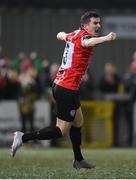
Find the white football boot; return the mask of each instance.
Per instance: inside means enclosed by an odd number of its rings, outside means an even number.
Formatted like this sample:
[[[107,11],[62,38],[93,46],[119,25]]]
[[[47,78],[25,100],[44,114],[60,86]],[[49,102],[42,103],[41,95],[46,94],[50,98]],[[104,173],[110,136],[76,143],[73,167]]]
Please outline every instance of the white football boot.
[[[24,134],[25,133],[21,132],[18,131],[14,133],[14,137],[12,146],[11,147],[11,156],[14,157],[16,153],[17,150],[22,146],[23,142],[22,141],[22,137]]]

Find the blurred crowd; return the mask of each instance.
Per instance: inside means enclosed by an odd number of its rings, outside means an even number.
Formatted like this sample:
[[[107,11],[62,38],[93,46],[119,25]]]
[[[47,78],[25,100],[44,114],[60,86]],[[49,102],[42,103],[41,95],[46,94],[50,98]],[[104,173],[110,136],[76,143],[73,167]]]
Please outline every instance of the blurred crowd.
[[[46,97],[48,96],[51,86],[59,67],[59,64],[55,62],[51,63],[46,59],[41,59],[37,54],[37,52],[31,52],[29,56],[24,52],[20,52],[17,57],[11,60],[10,57],[0,57],[0,100],[11,100],[18,99],[25,96],[29,94],[29,95],[33,96],[29,99],[36,99]],[[81,99],[90,100],[97,98],[95,94],[98,92],[102,95],[120,93],[118,94],[130,93],[133,100],[136,98],[136,59],[136,52],[134,52],[130,65],[126,74],[122,75],[118,74],[116,66],[112,63],[108,62],[105,64],[103,72],[100,76],[99,80],[95,81],[92,74],[90,70],[88,70],[82,79],[80,91]],[[24,100],[19,100],[22,101]]]
[[[52,82],[56,73],[58,69],[59,65],[56,63],[49,64],[49,61],[45,59],[41,61],[40,57],[38,57],[36,52],[31,52],[29,56],[27,56],[24,52],[20,52],[16,58],[11,60],[9,57],[1,57],[0,60],[0,100],[9,100],[18,99],[21,95],[24,96],[29,91],[30,94],[35,93],[35,98],[39,98],[45,95],[46,95],[46,88],[51,87]]]
[[[16,58],[11,60],[9,57],[1,56],[0,59],[0,100],[15,100],[18,102],[18,106],[20,111],[22,127],[23,132],[27,131],[27,124],[29,123],[30,130],[33,131],[34,129],[34,105],[36,100],[43,98],[47,98],[51,99],[52,98],[51,93],[51,86],[59,66],[57,63],[53,63],[49,64],[49,61],[45,59],[42,60],[37,54],[36,52],[31,52],[29,56],[24,53],[25,52],[20,52]]]
[[[24,52],[20,52],[13,60],[9,57],[0,55],[0,100],[16,100],[18,103],[21,117],[22,129],[23,132],[27,131],[27,127],[26,123],[28,122],[30,126],[29,130],[33,131],[35,129],[34,124],[34,104],[36,100],[45,98],[49,100],[51,104],[51,113],[52,117],[51,123],[54,124],[55,122],[55,117],[52,112],[54,107],[51,89],[52,83],[59,68],[59,64],[55,62],[50,63],[47,59],[42,59],[38,56],[37,52],[33,51],[28,55]],[[104,68],[102,73],[96,83],[94,79],[90,69],[89,69],[83,77],[81,83],[80,92],[81,100],[87,100],[104,99],[107,95],[112,94],[120,95],[129,94],[129,100],[127,103],[126,115],[130,120],[129,124],[131,133],[133,127],[132,120],[132,106],[136,99],[136,51],[132,54],[132,59],[128,68],[128,72],[123,75],[119,74],[114,63],[108,62],[104,65]]]

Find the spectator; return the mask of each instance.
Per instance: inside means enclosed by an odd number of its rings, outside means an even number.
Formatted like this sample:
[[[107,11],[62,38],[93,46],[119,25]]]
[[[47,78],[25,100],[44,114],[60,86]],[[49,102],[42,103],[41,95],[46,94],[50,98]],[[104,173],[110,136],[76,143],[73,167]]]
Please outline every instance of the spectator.
[[[49,73],[50,69],[49,64],[49,61],[46,59],[45,58],[42,62],[42,69],[38,77],[38,82],[40,90],[42,96],[46,96],[47,81],[48,81],[50,71]]]
[[[126,111],[127,122],[127,126],[129,131],[128,134],[128,143],[126,143],[130,146],[132,146],[133,140],[133,110],[134,104],[136,101],[136,51],[133,53],[132,62],[129,67],[129,72],[124,75],[124,80],[125,92],[130,95],[130,101],[126,104],[125,109],[126,107],[125,113]]]
[[[115,65],[111,63],[106,63],[104,67],[104,73],[100,79],[99,84],[100,91],[102,94],[103,95],[108,96],[106,95],[111,95],[115,94],[115,96],[119,92],[121,85],[120,87],[121,81],[121,79],[118,74],[117,74]],[[122,107],[122,101],[121,101],[117,99],[113,96],[111,100],[114,101],[115,105],[113,112],[114,126],[114,145],[117,146],[118,146],[119,128],[119,118],[121,117],[120,114],[123,111],[119,108]]]
[[[35,78],[37,74],[35,69],[30,67],[27,69],[23,69],[23,70],[20,75],[19,78],[20,83],[21,87],[20,95],[19,100],[19,106],[21,118],[22,127],[22,131],[25,132],[30,130],[34,130],[34,104],[37,98],[37,90],[36,85]],[[27,128],[28,126],[26,125],[29,125],[29,128]]]
[[[94,81],[91,74],[90,74],[88,70],[84,76],[83,76],[80,87],[80,94],[81,100],[90,100],[94,99],[94,93],[93,95],[94,91]]]
[[[99,87],[101,92],[105,94],[114,93],[118,93],[118,91],[120,83],[121,80],[116,71],[116,68],[114,64],[110,63],[106,63],[104,69],[104,73],[100,79]]]
[[[49,101],[51,102],[51,113],[52,119],[51,117],[53,125],[54,123],[54,117],[55,119],[55,124],[56,122],[56,118],[54,116],[54,103],[55,103],[52,93],[52,87],[51,89],[52,85],[52,81],[53,82],[55,78],[59,68],[59,64],[55,63],[52,63],[50,67],[49,75],[47,80],[46,83],[46,88],[47,86],[46,91]]]
[[[125,74],[124,79],[125,90],[127,94],[128,93],[131,94],[131,98],[134,102],[136,99],[136,50],[133,55],[132,62],[129,67],[129,72]]]
[[[9,100],[18,100],[20,91],[20,84],[18,80],[18,74],[15,70],[9,69],[8,68],[7,80],[6,95],[6,97],[5,98]]]
[[[50,66],[50,70],[49,75],[47,81],[47,86],[50,87],[52,86],[52,82],[53,82],[56,76],[56,72],[57,73],[59,68],[59,64],[57,63],[52,63]]]
[[[46,88],[47,86],[46,91],[47,95],[51,105],[51,109],[50,113],[51,115],[51,121],[50,125],[53,126],[55,126],[56,122],[56,112],[55,105],[55,101],[52,94],[52,84],[56,76],[57,72],[59,68],[59,64],[56,63],[52,63],[50,67],[49,75],[46,82]],[[53,146],[57,146],[57,141],[53,139],[51,142],[52,147]]]
[[[42,63],[40,58],[38,57],[37,52],[33,51],[29,54],[31,55],[29,56],[32,61],[33,66],[37,71],[38,75],[42,70]]]
[[[32,60],[30,58],[26,57],[23,59],[22,60],[20,64],[20,72],[24,71],[22,72],[26,71],[25,70],[33,67]]]
[[[26,58],[26,56],[25,52],[21,51],[23,52],[19,52],[18,56],[14,59],[11,61],[10,65],[11,69],[16,70],[14,71],[20,72],[20,65],[22,62],[22,60]]]

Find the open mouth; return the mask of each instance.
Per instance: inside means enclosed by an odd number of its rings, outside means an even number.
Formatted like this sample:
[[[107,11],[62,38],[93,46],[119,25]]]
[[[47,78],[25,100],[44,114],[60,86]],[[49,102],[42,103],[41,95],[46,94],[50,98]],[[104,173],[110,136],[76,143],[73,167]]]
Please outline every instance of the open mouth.
[[[95,36],[98,36],[99,34],[99,29],[96,29],[95,32]]]
[[[96,28],[95,33],[99,33],[99,29],[97,29]]]

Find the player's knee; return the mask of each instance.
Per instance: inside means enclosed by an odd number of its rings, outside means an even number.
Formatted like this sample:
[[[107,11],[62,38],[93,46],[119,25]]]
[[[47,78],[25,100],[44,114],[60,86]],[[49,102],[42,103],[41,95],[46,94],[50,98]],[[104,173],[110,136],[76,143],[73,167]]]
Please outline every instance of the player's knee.
[[[63,136],[67,134],[70,128],[72,123],[64,121],[64,120],[57,119],[57,123],[56,126],[58,126],[61,131],[61,132]]]
[[[58,126],[61,131],[62,135],[62,136],[66,135],[69,129],[65,127],[59,126]]]
[[[82,119],[79,121],[74,121],[72,125],[73,125],[73,126],[78,128],[83,126],[84,120]]]
[[[62,128],[61,131],[63,136],[65,136],[68,132],[69,129],[65,128]]]

